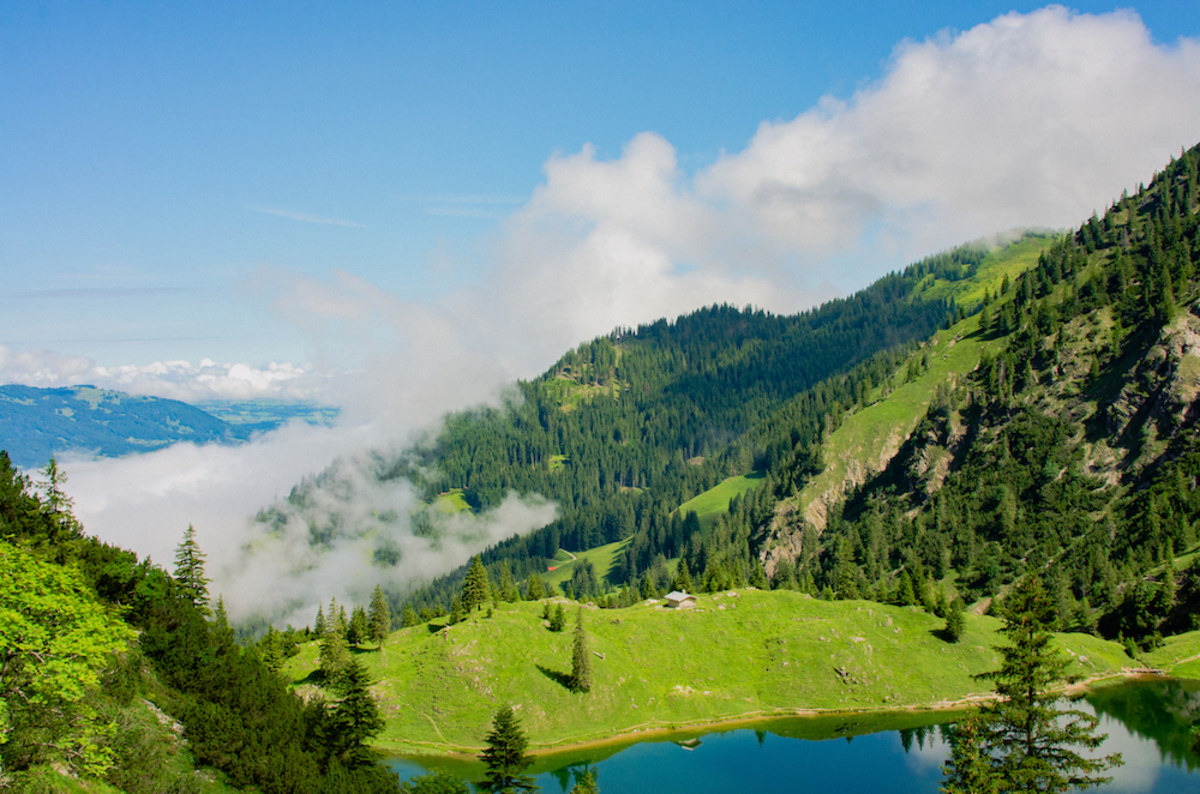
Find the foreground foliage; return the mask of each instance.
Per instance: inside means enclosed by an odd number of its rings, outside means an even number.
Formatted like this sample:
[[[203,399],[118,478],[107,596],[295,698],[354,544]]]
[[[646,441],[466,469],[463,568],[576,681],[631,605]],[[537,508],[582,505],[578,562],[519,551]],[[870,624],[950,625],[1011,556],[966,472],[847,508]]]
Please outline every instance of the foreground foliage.
[[[486,766],[484,788],[494,794],[536,791],[537,787],[532,777],[523,773],[533,761],[526,754],[528,741],[511,706],[504,706],[494,715],[492,728],[485,738],[486,747],[479,756]]]
[[[1052,644],[1048,627],[1054,619],[1054,606],[1038,579],[1024,579],[1006,599],[1003,634],[1008,643],[1000,648],[1001,667],[981,677],[994,681],[997,700],[984,706],[957,731],[943,789],[948,794],[986,794],[990,792],[1057,792],[1095,787],[1111,780],[1101,773],[1121,763],[1120,754],[1097,757],[1078,752],[1097,749],[1106,736],[1097,732],[1097,718],[1082,711],[1057,707],[1067,662]]]
[[[317,700],[305,705],[260,659],[256,650],[236,644],[220,603],[209,617],[200,552],[193,532],[186,533],[180,554],[192,565],[185,584],[128,552],[84,536],[78,523],[63,513],[67,502],[43,500],[0,452],[0,596],[0,787],[21,788],[58,775],[57,769],[104,778],[129,793],[211,790],[215,784],[188,765],[168,762],[169,755],[190,755],[196,765],[213,768],[226,784],[273,794],[312,792],[395,792],[398,780],[366,751],[364,743],[380,723],[361,671],[350,677],[332,706]]]

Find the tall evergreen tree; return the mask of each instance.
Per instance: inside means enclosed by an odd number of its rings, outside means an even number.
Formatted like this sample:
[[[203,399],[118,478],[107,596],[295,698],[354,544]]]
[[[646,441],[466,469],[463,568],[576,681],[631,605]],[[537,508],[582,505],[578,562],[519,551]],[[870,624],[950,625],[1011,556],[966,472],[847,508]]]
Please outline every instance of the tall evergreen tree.
[[[51,457],[48,462],[39,472],[44,478],[37,483],[41,492],[43,508],[56,528],[66,537],[77,536],[82,533],[82,527],[73,514],[73,501],[63,489],[68,477],[59,467],[55,458]]]
[[[376,585],[372,595],[369,610],[369,627],[368,636],[380,649],[391,628],[391,617],[388,603],[381,586]]]
[[[546,594],[544,584],[541,578],[532,572],[529,576],[527,584],[527,598],[531,601],[538,601],[545,597]]]
[[[366,612],[361,606],[355,605],[352,609],[351,618],[347,627],[347,641],[350,646],[358,646],[367,640],[369,635],[370,627]]]
[[[326,746],[331,756],[346,768],[353,769],[370,765],[373,761],[371,752],[365,743],[384,727],[384,721],[369,690],[370,682],[366,668],[357,659],[349,659],[336,687],[339,696],[328,712],[325,733]]]
[[[574,633],[572,663],[569,686],[572,691],[581,693],[590,691],[591,685],[591,669],[589,641],[583,622],[583,609],[581,605],[577,609],[576,624]]]
[[[174,578],[187,598],[199,609],[207,615],[209,611],[209,595],[207,587],[210,581],[205,575],[205,556],[196,541],[194,527],[189,524],[180,543],[176,548],[175,559]]]
[[[319,642],[319,666],[326,684],[335,684],[339,681],[351,660],[350,653],[346,643],[346,636],[344,632],[338,629],[338,621],[326,620],[326,629]]]
[[[686,559],[681,559],[673,582],[674,589],[685,592],[687,592],[693,585]]]
[[[487,572],[482,563],[480,555],[476,555],[466,575],[463,586],[462,597],[462,606],[465,612],[469,613],[480,607],[490,599],[490,589]]]
[[[411,605],[406,603],[402,611],[401,620],[401,628],[407,628],[421,624],[421,618]]]
[[[970,726],[967,739],[953,743],[945,792],[985,790],[994,783],[996,791],[1063,791],[1098,786],[1111,779],[1100,774],[1122,762],[1119,754],[1097,757],[1084,756],[1073,748],[1095,749],[1106,737],[1096,732],[1097,718],[1075,709],[1060,709],[1054,704],[1061,694],[1051,689],[1062,680],[1067,661],[1052,647],[1049,626],[1055,618],[1053,603],[1036,577],[1019,581],[1004,603],[1004,634],[1008,644],[999,648],[1002,661],[999,669],[980,676],[995,682],[997,700],[981,709],[977,723]]]
[[[502,792],[532,792],[538,790],[533,778],[523,773],[533,761],[526,753],[528,741],[511,706],[505,705],[494,715],[492,729],[485,738],[486,747],[479,756],[487,767],[483,787],[494,794]]]
[[[506,602],[513,602],[519,600],[519,593],[514,583],[508,561],[502,561],[499,585],[499,597]]]

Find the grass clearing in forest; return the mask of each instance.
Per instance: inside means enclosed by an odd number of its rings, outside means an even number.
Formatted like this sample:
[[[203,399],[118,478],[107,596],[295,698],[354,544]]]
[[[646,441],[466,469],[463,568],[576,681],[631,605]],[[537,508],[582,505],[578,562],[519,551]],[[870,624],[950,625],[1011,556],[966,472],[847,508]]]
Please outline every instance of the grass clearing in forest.
[[[728,478],[706,491],[681,504],[677,510],[679,514],[685,516],[690,512],[696,512],[703,527],[708,528],[719,516],[727,513],[732,499],[760,485],[766,479],[763,472],[753,472],[746,475],[740,475]]]
[[[574,572],[576,564],[581,560],[589,560],[593,565],[597,578],[602,580],[611,568],[618,554],[623,551],[630,539],[626,539],[580,552],[572,553],[560,549],[555,558],[555,570],[544,573],[541,577],[550,585],[560,587],[570,579]]]
[[[434,505],[438,510],[447,514],[455,514],[461,512],[471,510],[470,506],[464,498],[463,489],[456,488],[440,494],[436,498]]]

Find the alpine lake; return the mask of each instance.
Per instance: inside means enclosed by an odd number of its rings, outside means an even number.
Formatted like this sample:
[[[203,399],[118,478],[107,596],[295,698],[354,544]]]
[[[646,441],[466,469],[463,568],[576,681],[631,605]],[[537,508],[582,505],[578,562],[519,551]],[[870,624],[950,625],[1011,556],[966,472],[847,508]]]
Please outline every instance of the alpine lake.
[[[891,792],[898,794],[937,792],[944,779],[941,768],[950,753],[942,729],[964,713],[940,711],[838,715],[775,719],[729,727],[656,733],[648,737],[538,756],[530,770],[542,792],[554,794],[569,792],[581,772],[592,769],[602,794],[652,792],[659,794],[693,794],[741,792]],[[1125,764],[1109,772],[1112,782],[1092,791],[1146,794],[1200,793],[1200,756],[1190,749],[1192,725],[1200,723],[1200,681],[1148,677],[1092,690],[1070,706],[1099,715],[1099,730],[1108,736],[1098,754],[1121,752]],[[391,758],[390,765],[405,780],[438,768],[472,782],[482,779],[484,769],[480,763],[441,757]]]

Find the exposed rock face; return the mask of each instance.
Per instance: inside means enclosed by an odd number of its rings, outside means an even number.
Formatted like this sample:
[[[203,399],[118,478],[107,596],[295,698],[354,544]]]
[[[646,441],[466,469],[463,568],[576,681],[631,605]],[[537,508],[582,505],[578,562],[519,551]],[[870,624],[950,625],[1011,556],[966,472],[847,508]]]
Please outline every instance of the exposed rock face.
[[[1126,480],[1135,477],[1161,453],[1164,445],[1179,432],[1194,425],[1200,411],[1200,308],[1194,305],[1162,330],[1158,340],[1131,369],[1118,393],[1103,409],[1108,446],[1118,450],[1121,458],[1118,466]]]

